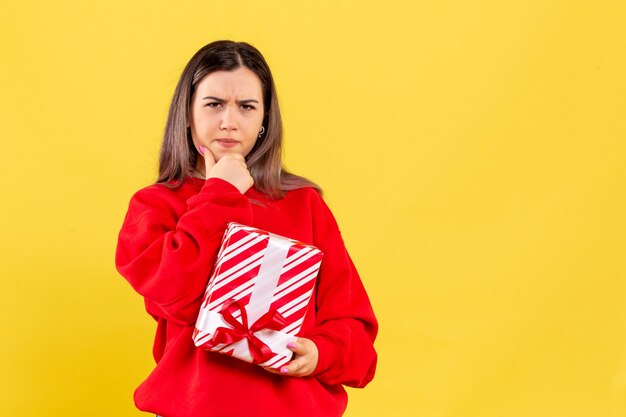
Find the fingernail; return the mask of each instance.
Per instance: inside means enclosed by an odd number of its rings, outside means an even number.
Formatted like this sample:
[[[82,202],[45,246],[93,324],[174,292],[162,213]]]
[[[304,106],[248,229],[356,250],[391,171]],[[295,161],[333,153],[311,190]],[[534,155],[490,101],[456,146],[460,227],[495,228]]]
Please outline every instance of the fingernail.
[[[296,344],[292,342],[289,342],[287,345],[288,348],[295,348],[296,346]]]
[[[286,367],[281,367],[280,369],[280,373],[284,374],[288,372],[288,368]]]
[[[199,151],[203,156],[204,154],[204,150],[202,146],[199,146]]]

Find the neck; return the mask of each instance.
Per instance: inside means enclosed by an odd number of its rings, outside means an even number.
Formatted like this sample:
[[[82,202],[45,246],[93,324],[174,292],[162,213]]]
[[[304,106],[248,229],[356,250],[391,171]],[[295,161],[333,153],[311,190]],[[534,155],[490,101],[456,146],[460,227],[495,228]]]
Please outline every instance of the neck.
[[[199,178],[206,179],[205,167],[203,163],[202,164],[203,160],[200,160],[201,163],[196,163],[196,165],[191,171],[190,175]]]

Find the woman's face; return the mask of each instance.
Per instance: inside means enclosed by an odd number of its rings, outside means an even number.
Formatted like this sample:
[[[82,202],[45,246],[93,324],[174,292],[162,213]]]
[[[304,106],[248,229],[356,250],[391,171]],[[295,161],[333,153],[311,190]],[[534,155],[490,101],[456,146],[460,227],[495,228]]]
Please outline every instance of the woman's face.
[[[241,67],[231,71],[219,71],[213,72],[204,77],[197,85],[191,103],[190,127],[193,140],[196,150],[201,145],[209,149],[217,161],[224,155],[228,153],[238,153],[245,157],[252,149],[258,137],[262,124],[265,110],[263,106],[262,85],[257,75],[246,67]]]

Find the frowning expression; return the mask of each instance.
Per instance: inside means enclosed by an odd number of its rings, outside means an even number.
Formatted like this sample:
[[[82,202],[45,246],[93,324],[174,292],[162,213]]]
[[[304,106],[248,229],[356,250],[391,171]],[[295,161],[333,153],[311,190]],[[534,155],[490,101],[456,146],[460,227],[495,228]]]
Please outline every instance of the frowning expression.
[[[196,150],[201,145],[209,149],[217,161],[227,153],[238,153],[245,157],[251,150],[256,142],[262,125],[264,113],[262,86],[260,80],[257,75],[246,67],[240,67],[231,71],[215,71],[204,77],[197,85],[191,103],[190,128]]]

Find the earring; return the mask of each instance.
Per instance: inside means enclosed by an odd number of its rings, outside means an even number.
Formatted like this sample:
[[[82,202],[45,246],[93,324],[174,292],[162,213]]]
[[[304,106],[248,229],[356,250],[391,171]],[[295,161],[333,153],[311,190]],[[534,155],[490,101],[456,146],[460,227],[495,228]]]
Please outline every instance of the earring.
[[[265,131],[265,130],[264,126],[262,126],[259,132],[259,133],[258,137],[260,138],[263,134]]]

